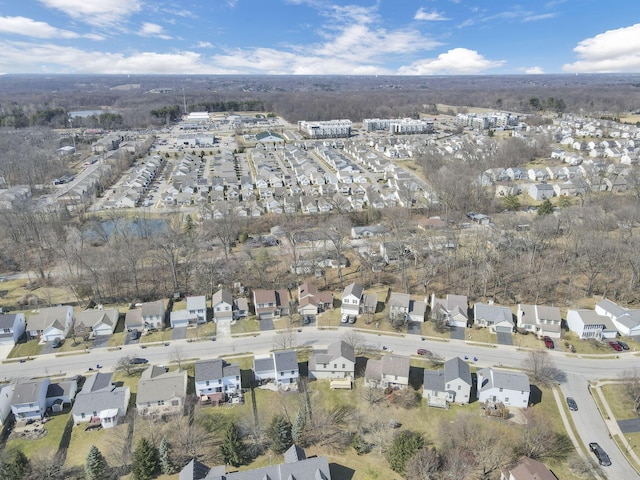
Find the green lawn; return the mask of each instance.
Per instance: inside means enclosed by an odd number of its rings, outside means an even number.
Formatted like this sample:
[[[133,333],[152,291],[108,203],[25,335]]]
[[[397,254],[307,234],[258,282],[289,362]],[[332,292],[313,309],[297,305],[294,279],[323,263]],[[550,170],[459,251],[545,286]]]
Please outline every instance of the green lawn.
[[[95,446],[108,458],[111,449],[123,435],[126,435],[128,424],[120,424],[113,428],[96,430],[85,431],[86,423],[82,423],[77,426],[74,426],[65,464],[68,467],[83,466],[88,453],[91,447]]]
[[[231,324],[231,334],[233,335],[238,334],[258,332],[260,331],[260,324],[255,316],[249,316],[248,318],[242,319],[237,320],[236,322]]]
[[[70,409],[65,409],[65,412],[52,415],[44,427],[48,433],[43,437],[35,440],[30,440],[22,438],[12,439],[7,442],[7,447],[12,447],[22,450],[25,455],[30,458],[36,453],[47,452],[51,451],[56,452],[59,446],[65,426],[70,415]]]
[[[43,346],[39,344],[37,339],[33,339],[28,341],[24,343],[20,343],[14,347],[8,356],[8,358],[17,358],[31,356],[35,356],[39,354]]]

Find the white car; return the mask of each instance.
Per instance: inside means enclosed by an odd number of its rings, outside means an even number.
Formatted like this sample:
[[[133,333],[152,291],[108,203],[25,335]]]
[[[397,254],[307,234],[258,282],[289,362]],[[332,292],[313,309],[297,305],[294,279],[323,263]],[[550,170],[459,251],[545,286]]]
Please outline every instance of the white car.
[[[347,323],[349,320],[349,315],[343,314],[341,320],[342,323]]]

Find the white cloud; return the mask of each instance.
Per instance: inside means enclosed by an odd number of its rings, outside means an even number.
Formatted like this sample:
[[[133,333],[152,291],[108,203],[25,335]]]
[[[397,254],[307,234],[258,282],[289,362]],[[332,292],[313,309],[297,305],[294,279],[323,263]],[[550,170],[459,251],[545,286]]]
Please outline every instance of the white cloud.
[[[534,67],[529,67],[522,69],[523,72],[527,74],[544,74],[544,71],[542,67],[536,66],[532,66]]]
[[[631,26],[605,32],[595,36],[581,41],[574,49],[579,58],[576,62],[563,65],[563,70],[567,72],[580,73],[637,72],[640,68],[640,23]]]
[[[437,58],[425,59],[414,62],[408,66],[404,66],[398,69],[398,74],[409,75],[457,74],[456,75],[476,74],[492,68],[496,68],[502,66],[505,62],[501,60],[495,61],[489,60],[485,58],[476,51],[463,48],[454,48],[438,56]]]
[[[71,31],[56,28],[44,22],[34,20],[29,18],[19,16],[17,17],[0,17],[0,33],[4,33],[20,35],[36,38],[61,38],[72,39],[81,37],[95,39],[102,39],[102,37],[95,35],[81,35]]]
[[[82,21],[91,25],[100,26],[106,26],[114,24],[141,10],[142,6],[142,0],[38,0],[47,7],[61,11],[74,19]]]
[[[436,11],[431,12],[427,12],[421,7],[416,13],[414,17],[415,20],[424,21],[439,21],[450,20],[444,16],[440,13]]]
[[[165,34],[162,26],[152,23],[144,22],[141,28],[138,32],[139,35],[143,36],[160,38],[166,40],[171,39],[171,36]]]
[[[212,43],[204,41],[200,41],[194,46],[197,48],[213,48],[214,46]]]

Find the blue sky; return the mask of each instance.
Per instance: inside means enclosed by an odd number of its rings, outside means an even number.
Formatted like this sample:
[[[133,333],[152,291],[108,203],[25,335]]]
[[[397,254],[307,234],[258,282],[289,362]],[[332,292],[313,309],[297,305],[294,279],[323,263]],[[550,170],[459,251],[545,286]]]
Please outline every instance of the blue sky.
[[[0,73],[179,74],[416,75],[640,72],[640,0],[520,0],[374,0],[370,1],[280,0],[0,0]]]

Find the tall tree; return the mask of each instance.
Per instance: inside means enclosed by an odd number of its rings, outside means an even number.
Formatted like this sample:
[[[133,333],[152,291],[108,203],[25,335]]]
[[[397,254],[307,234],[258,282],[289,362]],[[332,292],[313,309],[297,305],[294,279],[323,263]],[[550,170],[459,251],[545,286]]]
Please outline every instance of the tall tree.
[[[163,474],[170,475],[176,473],[176,469],[171,457],[171,446],[166,437],[163,437],[160,443],[159,452],[160,468]]]
[[[395,438],[390,449],[387,453],[387,459],[392,470],[402,474],[405,470],[405,465],[410,458],[417,452],[425,446],[425,440],[421,433],[406,430],[400,432]]]
[[[292,435],[292,424],[284,415],[277,415],[272,418],[269,430],[269,436],[271,443],[271,449],[276,453],[283,453],[293,444]]]
[[[239,434],[238,428],[234,423],[230,423],[227,427],[220,449],[221,453],[226,464],[229,464],[235,467],[238,467],[246,463],[246,456],[245,454],[246,448]]]
[[[132,473],[135,480],[149,480],[155,477],[159,471],[159,457],[157,448],[149,442],[146,438],[141,438],[133,455]]]
[[[101,480],[105,478],[108,466],[104,457],[97,447],[94,444],[90,449],[85,461],[84,471],[85,469],[85,478],[88,480]]]
[[[306,415],[304,409],[300,408],[297,413],[292,426],[292,439],[293,443],[303,446],[304,435],[306,426]]]

